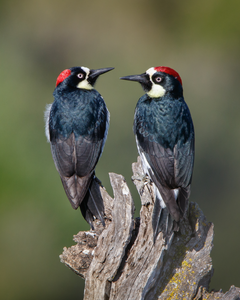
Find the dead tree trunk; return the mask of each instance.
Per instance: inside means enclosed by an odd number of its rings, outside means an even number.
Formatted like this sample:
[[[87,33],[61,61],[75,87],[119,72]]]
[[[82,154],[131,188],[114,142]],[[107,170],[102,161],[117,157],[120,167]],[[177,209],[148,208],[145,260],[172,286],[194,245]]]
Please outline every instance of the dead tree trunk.
[[[164,237],[161,232],[153,244],[152,216],[154,200],[152,186],[148,183],[140,193],[141,183],[137,180],[133,180],[140,194],[142,206],[140,213],[140,218],[134,219],[134,205],[129,188],[121,175],[110,173],[110,179],[114,195],[113,200],[104,189],[100,189],[104,200],[106,219],[106,228],[102,227],[101,222],[95,219],[95,231],[80,232],[74,236],[74,240],[77,244],[69,248],[65,248],[60,258],[62,262],[85,280],[84,300],[138,300],[143,299],[147,300],[164,299],[230,299],[240,299],[240,289],[232,286],[227,293],[217,292],[208,293],[208,288],[213,272],[212,261],[210,255],[213,244],[213,223],[207,222],[204,215],[196,203],[190,203],[188,216],[180,223],[180,232]],[[142,173],[141,163],[138,158],[138,162],[133,164],[133,172],[135,176]]]

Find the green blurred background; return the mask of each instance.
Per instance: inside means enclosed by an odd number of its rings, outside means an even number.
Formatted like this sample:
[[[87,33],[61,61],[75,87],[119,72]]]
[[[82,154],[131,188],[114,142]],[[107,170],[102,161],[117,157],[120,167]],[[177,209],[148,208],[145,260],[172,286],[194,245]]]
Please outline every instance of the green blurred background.
[[[46,104],[51,103],[56,79],[61,71],[72,66],[86,66],[90,68],[115,67],[114,71],[100,77],[96,87],[103,96],[111,114],[111,124],[105,149],[97,168],[97,174],[111,195],[112,193],[107,172],[115,172],[124,175],[131,189],[136,207],[136,215],[139,215],[140,201],[131,180],[131,163],[136,161],[137,152],[132,129],[134,111],[137,100],[144,93],[139,85],[118,80],[121,76],[141,73],[150,67],[161,65],[170,66],[179,72],[183,81],[185,99],[190,108],[196,130],[196,158],[192,189],[191,200],[198,203],[209,221],[214,222],[215,228],[214,248],[212,254],[215,271],[211,284],[211,288],[227,290],[233,284],[240,287],[240,240],[239,236],[240,222],[240,205],[238,188],[240,184],[240,120],[239,77],[240,23],[240,0],[184,1],[173,0],[91,1],[1,0],[0,5],[0,49],[1,53],[0,84],[1,109],[0,114],[0,134],[1,138],[0,159],[0,299],[82,299],[84,281],[59,262],[59,256],[64,246],[72,246],[72,235],[89,228],[79,212],[73,210],[65,195],[51,156],[50,147],[45,138],[43,115]]]

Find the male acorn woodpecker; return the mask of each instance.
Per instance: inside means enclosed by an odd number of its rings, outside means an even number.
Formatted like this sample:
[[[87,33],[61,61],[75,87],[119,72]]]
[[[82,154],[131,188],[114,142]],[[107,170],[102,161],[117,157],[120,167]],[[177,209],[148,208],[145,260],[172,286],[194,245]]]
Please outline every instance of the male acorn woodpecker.
[[[172,230],[179,231],[179,221],[183,216],[187,209],[194,162],[194,128],[190,112],[188,107],[184,100],[183,94],[182,81],[178,73],[174,70],[168,67],[150,67],[144,74],[122,77],[121,79],[140,82],[146,94],[140,98],[136,106],[134,120],[134,131],[137,146],[144,172],[153,182],[155,194],[155,201],[152,221],[154,241],[161,230],[164,235]]]
[[[45,113],[45,120],[46,122],[45,131],[48,141],[50,142],[53,159],[67,196],[73,208],[76,209],[80,206],[81,213],[93,230],[93,223],[94,217],[99,218],[104,226],[104,207],[97,178],[95,176],[95,167],[102,153],[107,137],[110,118],[110,114],[102,97],[93,87],[99,75],[108,72],[114,68],[106,68],[94,70],[84,67],[74,67],[65,70],[58,76],[55,89],[53,94],[54,98],[54,102],[47,106]]]

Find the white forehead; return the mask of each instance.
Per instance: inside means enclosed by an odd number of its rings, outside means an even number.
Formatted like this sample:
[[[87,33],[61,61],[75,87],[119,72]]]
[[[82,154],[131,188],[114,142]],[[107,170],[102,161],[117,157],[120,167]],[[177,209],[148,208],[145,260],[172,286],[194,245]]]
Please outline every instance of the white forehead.
[[[86,67],[81,66],[83,67],[81,67],[82,69],[86,74],[88,76],[90,72],[90,69]]]
[[[149,75],[150,79],[153,75],[153,74],[157,72],[154,68],[155,67],[152,67],[150,68],[145,72]]]

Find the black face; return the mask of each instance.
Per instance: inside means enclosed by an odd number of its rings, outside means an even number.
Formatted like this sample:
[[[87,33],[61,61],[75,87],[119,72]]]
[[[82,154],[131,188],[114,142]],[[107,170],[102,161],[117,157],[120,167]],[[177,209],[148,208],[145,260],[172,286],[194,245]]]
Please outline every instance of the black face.
[[[140,83],[142,87],[145,92],[149,92],[152,88],[152,81],[151,83],[150,78],[148,74],[146,73],[144,73],[140,75],[142,79],[138,82]]]
[[[69,77],[68,84],[74,87],[75,87],[81,82],[85,80],[87,75],[85,71],[80,67],[74,67],[70,69],[71,71],[71,75]]]
[[[94,76],[94,71],[96,70],[90,70],[89,77],[88,76],[88,81],[93,87],[95,84],[97,79],[100,74],[98,76]]]
[[[182,94],[182,86],[178,80],[172,75],[170,75],[166,73],[161,72],[157,72],[152,75],[152,80],[153,84],[160,85],[166,90],[166,93],[174,94],[174,96],[181,96]]]
[[[158,73],[154,73],[152,77],[152,80],[154,84],[158,84],[163,86],[164,85],[165,77],[163,73],[157,72]]]
[[[91,70],[85,67],[72,67],[72,68],[64,70],[59,76],[57,80],[57,86],[62,83],[64,83],[60,86],[72,86],[72,87],[84,89],[91,90],[96,82],[98,76],[107,72],[115,68],[109,68],[95,69],[97,70],[91,69]]]
[[[93,87],[97,80],[98,76],[107,71],[97,70],[90,70],[86,72],[83,68],[79,67],[74,67],[70,69],[72,72],[70,78],[71,76],[70,85],[71,85],[75,87],[81,82],[86,81],[84,85],[82,86],[86,86],[89,84]]]
[[[182,86],[178,79],[174,77],[174,76],[167,73],[161,72],[156,72],[152,74],[148,71],[144,73],[139,75],[133,75],[121,77],[120,79],[134,81],[136,81],[140,83],[145,92],[150,93],[152,89],[153,90],[152,97],[156,97],[161,97],[166,94],[170,94],[175,97],[181,97],[183,93]],[[163,87],[159,89],[156,89],[156,85]],[[159,92],[159,96],[158,95],[158,90]]]
[[[163,86],[165,90],[167,85],[169,88],[171,84],[172,84],[170,79],[168,78],[168,74],[166,74],[161,72],[157,72],[153,74],[151,79],[150,81],[150,76],[148,73],[144,73],[139,75],[133,75],[120,78],[126,80],[136,81],[140,83],[145,92],[149,92],[152,88],[154,84],[157,84]]]

